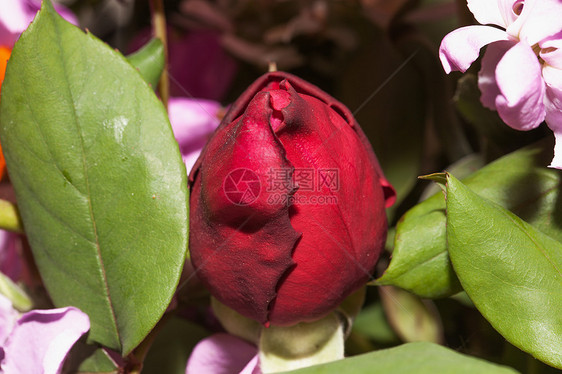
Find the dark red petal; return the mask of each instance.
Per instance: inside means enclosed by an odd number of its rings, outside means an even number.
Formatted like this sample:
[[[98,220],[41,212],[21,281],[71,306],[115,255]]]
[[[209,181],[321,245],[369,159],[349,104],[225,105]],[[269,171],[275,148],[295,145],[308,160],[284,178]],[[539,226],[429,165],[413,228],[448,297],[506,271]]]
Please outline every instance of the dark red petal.
[[[319,184],[319,173],[333,171],[340,182],[332,188],[316,186],[313,191],[305,191],[301,188],[295,192],[295,202],[292,208],[291,223],[295,229],[304,233],[292,256],[296,265],[281,283],[277,297],[271,309],[270,319],[273,324],[286,325],[318,319],[338,306],[345,297],[365,283],[370,277],[384,244],[386,233],[385,196],[380,184],[379,168],[370,147],[366,147],[357,133],[358,126],[342,115],[342,110],[337,111],[318,98],[296,91],[290,82],[284,80],[279,87],[290,94],[290,104],[281,110],[284,122],[276,132],[287,153],[287,157],[297,170],[313,169]],[[271,90],[272,97],[282,97],[277,93]],[[312,201],[320,197],[325,201]]]
[[[218,300],[248,317],[264,323],[268,320],[269,304],[275,297],[279,281],[294,264],[291,257],[293,249],[300,236],[290,224],[288,208],[285,204],[268,201],[265,191],[271,167],[292,170],[292,165],[287,161],[284,150],[273,132],[269,122],[272,112],[269,93],[259,93],[249,105],[244,115],[216,134],[207,146],[200,169],[192,187],[190,222],[191,259],[198,275],[207,285]],[[289,182],[283,192],[288,195],[294,192]],[[247,199],[241,199],[237,192],[250,194]]]

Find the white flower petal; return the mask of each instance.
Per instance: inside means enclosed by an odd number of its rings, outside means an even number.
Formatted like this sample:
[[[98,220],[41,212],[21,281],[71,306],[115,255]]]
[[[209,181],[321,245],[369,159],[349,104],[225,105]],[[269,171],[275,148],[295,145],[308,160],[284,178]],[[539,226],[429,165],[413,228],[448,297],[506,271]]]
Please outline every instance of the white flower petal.
[[[562,30],[562,1],[558,0],[525,0],[523,10],[518,20],[508,27],[507,32],[510,35],[515,36],[530,45],[534,45],[551,36],[558,33]]]
[[[500,26],[506,28],[508,24],[507,24],[500,8],[502,4],[503,0],[496,1],[492,0],[468,0],[467,3],[468,7],[478,22],[484,25],[487,24],[492,24]]]

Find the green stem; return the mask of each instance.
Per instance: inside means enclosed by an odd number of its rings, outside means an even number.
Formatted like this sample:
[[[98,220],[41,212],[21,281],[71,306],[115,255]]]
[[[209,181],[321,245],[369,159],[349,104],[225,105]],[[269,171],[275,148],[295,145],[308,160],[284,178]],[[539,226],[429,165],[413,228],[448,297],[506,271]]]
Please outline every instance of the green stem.
[[[167,34],[166,19],[164,9],[163,0],[150,0],[152,13],[152,24],[154,36],[162,41],[164,48],[164,52],[165,62],[163,71],[158,84],[158,91],[165,108],[168,108],[169,92],[168,61],[168,51]]]
[[[23,228],[19,214],[16,205],[8,201],[0,199],[0,228],[5,230],[14,232],[23,233]]]

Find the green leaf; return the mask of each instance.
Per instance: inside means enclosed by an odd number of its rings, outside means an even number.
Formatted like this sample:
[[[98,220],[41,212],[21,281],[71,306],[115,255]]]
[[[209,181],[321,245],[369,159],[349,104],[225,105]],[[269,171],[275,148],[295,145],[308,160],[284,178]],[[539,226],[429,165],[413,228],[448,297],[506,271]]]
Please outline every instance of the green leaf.
[[[90,374],[94,373],[107,374],[119,374],[119,370],[108,355],[103,349],[99,348],[89,357],[87,358],[79,368],[77,372],[78,373]]]
[[[537,230],[509,211],[479,196],[449,174],[447,186],[447,237],[451,261],[463,287],[477,308],[496,330],[514,345],[553,366],[562,369],[562,244]]]
[[[377,279],[374,284],[381,285],[394,285],[409,291],[423,298],[437,298],[454,294],[460,291],[461,287],[448,258],[446,238],[446,226],[445,203],[441,192],[409,210],[398,223],[391,263],[381,278]]]
[[[546,168],[552,157],[552,139],[547,139],[534,145],[512,153],[490,164],[462,181],[472,190],[512,211],[545,233],[558,240],[562,240],[561,218],[562,210],[562,199],[558,199],[562,174],[558,170]],[[392,260],[384,275],[377,280],[376,284],[393,285],[403,288],[421,297],[434,298],[449,296],[460,291],[461,287],[451,266],[447,251],[445,203],[442,192],[440,192],[409,210],[398,223]]]
[[[127,60],[137,69],[145,81],[151,85],[154,89],[156,87],[165,65],[164,46],[160,39],[156,38],[152,38],[149,42],[136,52],[127,56]]]
[[[107,350],[96,345],[87,344],[81,339],[73,346],[66,359],[65,364],[65,373],[92,374],[96,373],[103,374],[118,374],[120,371],[119,365],[113,359],[118,357],[112,358]],[[124,361],[120,359],[120,363],[123,365]],[[111,353],[115,355],[115,352]]]
[[[455,175],[461,180],[471,175],[487,165],[480,153],[473,153],[462,158],[446,168],[447,171]],[[445,185],[445,181],[433,180],[438,183],[429,184],[424,190],[420,197],[420,201],[423,201],[439,192],[443,191]],[[421,176],[418,178],[432,180],[431,176],[440,174],[439,172],[425,176]]]
[[[35,259],[48,292],[56,306],[74,305],[89,315],[91,323],[89,339],[126,355],[139,344],[161,317],[172,297],[184,262],[188,235],[188,206],[186,172],[164,108],[136,70],[119,54],[90,34],[85,34],[58,16],[49,1],[45,1],[34,21],[15,44],[2,88],[0,137],[11,179],[15,188],[19,208]]]
[[[476,358],[461,354],[449,349],[432,343],[419,342],[405,344],[394,348],[386,349],[341,360],[330,363],[292,371],[291,374],[370,374],[374,373],[397,374],[472,374],[476,373],[497,374],[512,374],[518,372],[510,368],[498,365]]]

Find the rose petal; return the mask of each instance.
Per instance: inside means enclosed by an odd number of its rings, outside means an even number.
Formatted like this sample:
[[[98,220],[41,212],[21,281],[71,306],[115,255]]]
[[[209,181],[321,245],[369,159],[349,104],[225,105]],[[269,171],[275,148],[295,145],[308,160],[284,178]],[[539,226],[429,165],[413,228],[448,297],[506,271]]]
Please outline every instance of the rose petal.
[[[244,340],[228,334],[221,333],[213,335],[199,342],[192,352],[186,367],[186,374],[198,374],[202,373],[225,374],[237,373],[244,369],[246,373],[253,373],[246,371],[254,357],[256,359],[257,348]]]
[[[505,19],[505,9],[508,5],[511,11],[511,5],[505,3],[513,3],[514,0],[509,1],[501,0],[503,1],[485,0],[468,0],[467,3],[468,7],[478,22],[484,25],[487,24],[494,24],[505,28],[513,21],[509,22]]]
[[[90,326],[88,315],[73,307],[67,307],[50,310],[34,310],[23,315],[18,321],[4,346],[5,356],[1,366],[6,373],[29,373],[40,372],[46,374],[55,374],[59,373],[67,353],[78,339],[89,330]]]
[[[216,114],[220,108],[220,104],[214,101],[183,98],[171,98],[168,107],[170,120],[175,137],[178,142],[187,171],[189,173],[205,144],[220,122]]]
[[[521,40],[525,41],[528,45],[533,45],[548,37],[560,32],[562,28],[561,16],[562,12],[562,1],[558,0],[526,0],[521,14],[517,21],[510,25],[507,30],[507,33],[513,36],[517,36]]]
[[[522,130],[529,130],[539,126],[545,117],[545,110],[543,102],[545,87],[541,74],[541,66],[531,47],[521,41],[507,51],[499,62],[496,69],[496,80],[501,93],[496,98],[496,107],[500,116],[504,122],[515,129]]]
[[[503,31],[493,27],[475,25],[477,26],[469,26],[460,28],[446,35],[441,44],[439,52],[439,56],[445,71],[449,73],[454,70],[464,72],[468,69],[473,62],[478,58],[480,49],[484,46],[495,41],[508,40],[507,34]]]
[[[484,106],[492,110],[496,110],[496,99],[501,93],[496,81],[496,68],[499,62],[507,51],[517,43],[510,41],[500,41],[489,44],[482,59],[481,66],[478,76],[478,85],[481,92],[481,101]]]
[[[206,146],[202,157],[197,161],[207,165],[214,165],[203,172],[196,165],[190,175],[192,181],[190,213],[190,247],[191,259],[199,277],[214,292],[214,296],[226,305],[232,307],[245,316],[263,323],[267,323],[270,304],[275,297],[279,281],[294,264],[291,255],[296,244],[302,235],[291,226],[288,206],[282,199],[275,201],[268,199],[269,194],[262,193],[268,184],[272,170],[288,170],[285,182],[279,192],[291,197],[295,190],[290,178],[294,166],[287,160],[285,150],[269,124],[271,113],[269,92],[256,94],[247,105],[245,113],[232,122],[228,120],[236,108],[231,108],[217,132]],[[253,264],[245,267],[232,267],[233,264]],[[223,229],[217,231],[217,225]],[[230,129],[221,132],[226,127]]]

